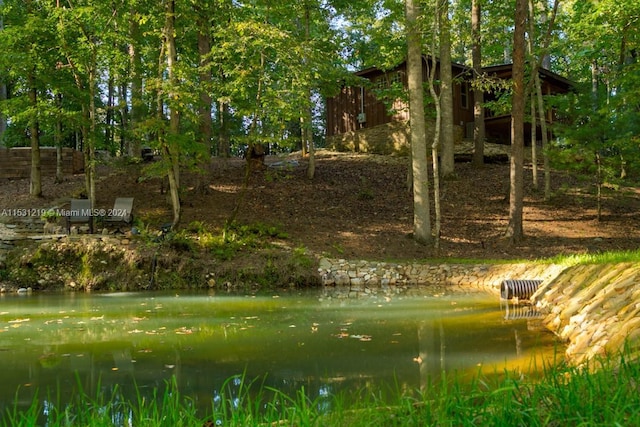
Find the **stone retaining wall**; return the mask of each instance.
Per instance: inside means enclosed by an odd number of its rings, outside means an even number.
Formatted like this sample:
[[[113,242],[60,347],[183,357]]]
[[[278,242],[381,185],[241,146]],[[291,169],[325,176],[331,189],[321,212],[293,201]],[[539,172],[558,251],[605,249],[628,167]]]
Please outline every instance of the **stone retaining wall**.
[[[513,279],[535,279],[550,283],[564,268],[560,266],[552,265],[524,263],[520,264],[454,264],[398,263],[367,261],[352,261],[341,259],[330,259],[324,258],[320,260],[318,271],[324,286],[346,287],[356,295],[360,293],[375,293],[379,291],[386,291],[420,285],[456,286],[487,291],[499,295],[502,280]]]
[[[336,151],[348,151],[366,153],[390,155],[392,154],[401,155],[408,155],[410,151],[409,134],[409,126],[407,121],[393,121],[388,123],[355,131],[351,131],[336,135],[331,136],[327,138],[327,146]],[[464,134],[462,126],[454,125],[454,141],[457,145],[462,142]],[[433,130],[434,124],[433,120],[427,121],[426,134],[427,141],[433,140]]]
[[[31,147],[17,147],[15,148],[0,148],[0,178],[28,178],[30,175],[31,161]],[[65,174],[75,174],[83,172],[84,168],[84,164],[83,153],[69,148],[62,148],[62,159],[63,169]],[[55,176],[57,156],[55,147],[40,147],[41,172],[43,176]]]
[[[568,359],[579,364],[600,355],[615,354],[628,345],[632,357],[637,359],[640,355],[640,266],[636,263],[618,263],[620,264],[581,265],[568,268],[555,279],[542,285],[532,297],[532,301],[540,312],[547,314],[543,321],[545,326],[569,343],[566,352]]]

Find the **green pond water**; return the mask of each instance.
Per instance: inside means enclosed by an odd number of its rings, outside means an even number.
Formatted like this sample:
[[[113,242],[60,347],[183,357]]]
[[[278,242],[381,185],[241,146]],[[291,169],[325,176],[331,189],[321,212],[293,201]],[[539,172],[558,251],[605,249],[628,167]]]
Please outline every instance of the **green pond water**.
[[[505,369],[528,372],[533,365],[542,366],[542,359],[550,361],[559,350],[553,336],[526,318],[509,319],[528,316],[528,309],[512,308],[508,315],[496,296],[481,294],[425,294],[416,296],[373,296],[354,299],[330,298],[318,291],[290,292],[266,295],[235,295],[207,293],[46,294],[0,295],[0,406],[3,410],[12,406],[16,398],[26,406],[38,391],[52,390],[62,401],[80,386],[87,392],[112,390],[115,385],[126,392],[151,393],[154,387],[163,388],[173,376],[181,392],[194,398],[198,405],[208,409],[220,397],[223,385],[228,388],[240,387],[239,381],[226,381],[236,375],[291,393],[301,388],[313,399],[370,387],[417,388],[438,379],[443,371],[454,373],[501,372]]]

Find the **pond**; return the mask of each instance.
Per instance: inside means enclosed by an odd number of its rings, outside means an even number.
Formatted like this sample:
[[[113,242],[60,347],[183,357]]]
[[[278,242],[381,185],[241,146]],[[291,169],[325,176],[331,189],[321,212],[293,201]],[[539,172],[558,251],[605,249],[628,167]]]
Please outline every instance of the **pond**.
[[[553,335],[531,321],[528,309],[516,308],[506,313],[497,296],[482,294],[442,293],[424,292],[418,295],[370,296],[353,299],[330,297],[320,291],[291,291],[265,295],[234,295],[214,293],[156,293],[5,295],[0,296],[0,363],[1,369],[0,408],[6,410],[17,399],[27,406],[38,391],[52,390],[60,396],[68,396],[80,386],[86,391],[109,390],[115,386],[133,393],[151,393],[154,387],[163,388],[172,377],[182,393],[191,397],[205,410],[220,396],[222,387],[241,387],[238,383],[228,380],[237,374],[291,394],[301,388],[313,399],[370,387],[414,389],[438,379],[442,372],[466,374],[502,372],[506,369],[527,372],[535,365],[540,369],[542,359],[550,361],[559,350]]]

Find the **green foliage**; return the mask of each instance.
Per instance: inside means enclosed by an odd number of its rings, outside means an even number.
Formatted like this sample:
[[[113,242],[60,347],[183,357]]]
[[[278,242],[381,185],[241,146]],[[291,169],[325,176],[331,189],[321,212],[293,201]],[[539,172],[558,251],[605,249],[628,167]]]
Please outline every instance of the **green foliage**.
[[[340,395],[321,393],[314,397],[303,387],[291,395],[264,385],[264,377],[249,378],[244,374],[228,378],[214,394],[211,409],[204,414],[198,413],[192,400],[180,393],[175,377],[149,392],[138,388],[133,399],[127,399],[118,387],[106,390],[99,386],[95,391],[85,391],[80,383],[68,403],[62,404],[58,396],[36,392],[28,408],[21,408],[17,393],[13,406],[3,413],[2,423],[16,427],[39,425],[44,420],[49,427],[80,425],[91,426],[113,425],[114,420],[131,420],[132,425],[154,426],[161,425],[184,426],[215,425],[235,426],[284,424],[289,425],[358,426],[457,425],[518,425],[537,426],[560,425],[638,425],[640,421],[640,395],[636,387],[640,379],[640,365],[637,360],[637,348],[629,345],[622,353],[595,360],[586,366],[572,367],[560,362],[553,366],[541,367],[541,376],[537,379],[524,377],[516,372],[498,372],[490,376],[476,375],[468,380],[450,372],[439,384],[427,379],[422,390],[405,390],[400,384],[365,388]]]
[[[626,263],[636,263],[640,262],[640,250],[630,251],[609,252],[597,254],[586,254],[566,256],[560,255],[547,261],[557,264],[570,266],[575,265],[611,264]]]

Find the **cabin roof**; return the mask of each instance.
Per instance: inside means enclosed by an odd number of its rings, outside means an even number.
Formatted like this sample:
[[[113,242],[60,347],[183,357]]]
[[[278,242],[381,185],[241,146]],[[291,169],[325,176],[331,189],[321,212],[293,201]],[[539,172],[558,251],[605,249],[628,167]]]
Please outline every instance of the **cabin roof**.
[[[539,68],[539,73],[541,78],[548,81],[558,87],[566,91],[570,91],[575,87],[575,83],[568,79],[556,73],[544,68]],[[502,64],[489,66],[481,68],[484,73],[507,79],[511,77],[513,64],[511,63]],[[388,71],[396,70],[402,67],[407,61],[403,61],[394,67],[384,70],[377,67],[369,67],[355,72],[354,75],[360,77],[366,77],[372,74],[384,73]],[[473,70],[470,67],[458,63],[452,62],[452,67],[459,69],[462,73]],[[432,60],[430,55],[423,55],[423,60],[428,61]]]

